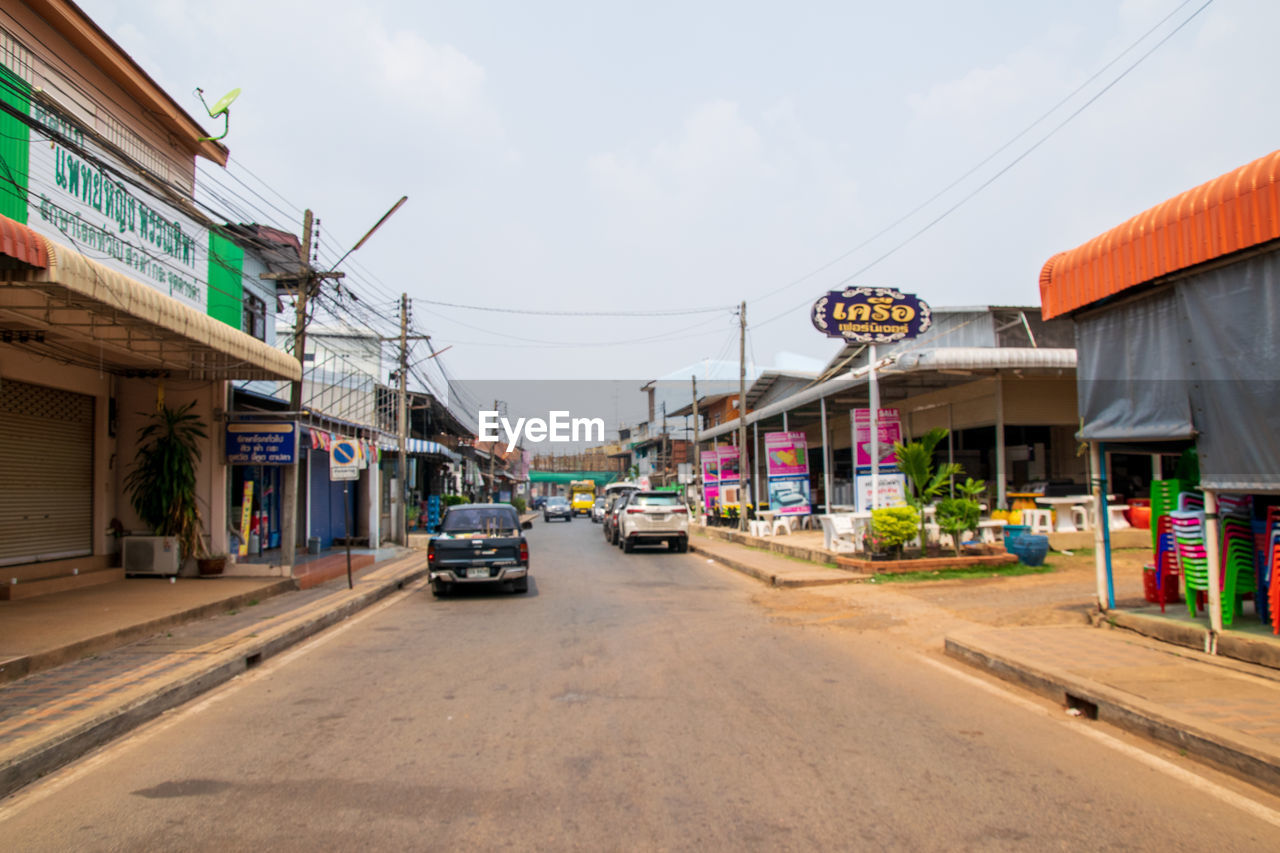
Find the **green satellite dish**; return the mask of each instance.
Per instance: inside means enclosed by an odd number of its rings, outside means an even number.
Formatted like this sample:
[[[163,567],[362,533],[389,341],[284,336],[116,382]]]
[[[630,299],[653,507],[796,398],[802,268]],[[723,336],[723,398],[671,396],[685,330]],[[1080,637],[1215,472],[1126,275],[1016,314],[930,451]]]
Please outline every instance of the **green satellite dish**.
[[[203,89],[197,87],[195,91],[204,106],[210,117],[215,118],[221,115],[224,119],[224,131],[219,137],[199,137],[197,141],[218,141],[225,137],[229,131],[229,108],[241,93],[241,88],[234,88],[219,99],[212,107],[208,106],[203,97]]]

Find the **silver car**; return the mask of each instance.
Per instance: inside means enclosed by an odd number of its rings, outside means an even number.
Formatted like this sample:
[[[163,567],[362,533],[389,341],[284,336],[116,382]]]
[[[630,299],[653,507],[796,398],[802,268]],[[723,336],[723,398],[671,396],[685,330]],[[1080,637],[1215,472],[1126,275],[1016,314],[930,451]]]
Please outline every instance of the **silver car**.
[[[596,498],[591,509],[591,520],[595,523],[602,523],[604,516],[607,499],[602,496]]]
[[[679,493],[669,492],[640,491],[632,494],[617,518],[618,536],[624,551],[630,553],[637,544],[654,544],[666,542],[671,550],[682,553],[688,550],[688,512]]]

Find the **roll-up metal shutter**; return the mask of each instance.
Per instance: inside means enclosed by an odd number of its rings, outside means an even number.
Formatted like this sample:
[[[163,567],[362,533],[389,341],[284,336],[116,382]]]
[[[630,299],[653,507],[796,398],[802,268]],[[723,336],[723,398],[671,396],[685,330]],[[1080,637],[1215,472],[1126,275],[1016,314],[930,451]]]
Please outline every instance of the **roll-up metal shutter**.
[[[0,378],[0,477],[5,485],[0,490],[0,564],[12,564],[64,558],[92,554],[94,411],[94,397]]]

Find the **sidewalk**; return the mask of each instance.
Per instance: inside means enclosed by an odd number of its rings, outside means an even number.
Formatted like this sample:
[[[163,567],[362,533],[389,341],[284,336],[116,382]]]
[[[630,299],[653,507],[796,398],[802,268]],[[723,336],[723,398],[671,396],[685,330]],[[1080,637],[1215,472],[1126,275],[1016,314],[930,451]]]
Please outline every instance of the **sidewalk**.
[[[41,610],[28,610],[24,626],[6,618],[2,642],[7,653],[26,644],[26,657],[7,654],[6,666],[22,666],[21,661],[71,661],[0,685],[0,798],[136,726],[224,682],[323,629],[337,623],[427,574],[424,553],[397,549],[394,555],[354,575],[354,589],[348,590],[346,575],[308,589],[283,592],[282,583],[292,589],[293,581],[269,578],[182,579],[172,585],[165,579],[134,579],[103,595],[105,587],[94,587],[83,600],[59,594],[12,604],[37,603]],[[83,625],[68,616],[77,612],[89,621]],[[148,638],[120,645],[141,634]]]
[[[1280,641],[1247,620],[1218,640],[1218,656],[1203,652],[1203,628],[1176,607],[1163,617],[1156,608],[1129,607],[1094,617],[1094,623],[1003,626],[1016,609],[1025,609],[1026,597],[1011,586],[994,587],[1009,591],[1006,613],[987,607],[980,611],[988,625],[974,620],[977,610],[950,613],[944,640],[945,654],[1043,695],[1085,715],[1170,745],[1280,794]],[[936,590],[930,599],[949,597],[959,600],[981,595],[990,602],[993,590],[980,579],[889,587],[863,586],[841,593],[830,585],[860,581],[868,578],[749,547],[749,538],[738,544],[695,534],[691,547],[713,560],[776,587],[824,587],[814,593],[863,607],[875,601],[902,603],[907,588]],[[1046,609],[1060,609],[1061,602],[1045,602]]]
[[[1122,630],[1071,626],[991,628],[957,632],[946,638],[946,653],[1095,718],[1168,744],[1213,763],[1275,793],[1280,792],[1280,671],[1166,644]]]

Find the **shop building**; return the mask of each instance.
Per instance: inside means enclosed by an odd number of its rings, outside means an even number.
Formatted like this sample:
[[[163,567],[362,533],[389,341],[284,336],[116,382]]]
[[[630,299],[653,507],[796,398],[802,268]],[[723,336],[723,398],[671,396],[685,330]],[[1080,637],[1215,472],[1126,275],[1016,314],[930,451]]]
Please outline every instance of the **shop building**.
[[[1100,461],[1122,453],[1151,459],[1151,471],[1172,493],[1150,492],[1153,570],[1176,572],[1181,596],[1205,597],[1207,608],[1175,605],[1189,615],[1194,608],[1212,646],[1225,624],[1280,620],[1273,591],[1280,551],[1280,341],[1280,154],[1279,150],[1178,195],[1075,248],[1048,259],[1039,278],[1044,316],[1073,322],[1078,360],[1079,437],[1088,443],[1100,474],[1111,468]],[[1104,609],[1115,605],[1108,551],[1099,547],[1099,602]],[[1162,531],[1161,518],[1178,511],[1177,528],[1202,544],[1181,548],[1182,535]],[[1113,479],[1099,477],[1094,489],[1100,503],[1115,488]],[[1175,460],[1195,458],[1198,485],[1191,464],[1177,478]],[[1169,561],[1160,539],[1176,550]]]
[[[137,434],[160,402],[173,407],[189,403],[207,429],[196,486],[209,550],[228,550],[228,469],[222,453],[223,421],[230,402],[229,379],[297,379],[298,362],[266,342],[274,293],[257,280],[264,262],[223,223],[210,219],[193,200],[197,156],[225,166],[228,149],[204,138],[205,130],[72,3],[49,2],[33,6],[12,3],[0,11],[0,153],[8,180],[0,182],[0,433],[6,438],[0,458],[9,482],[0,502],[0,561],[6,568],[8,597],[115,579],[123,570],[113,568],[121,532],[142,531],[122,484],[137,451]]]

